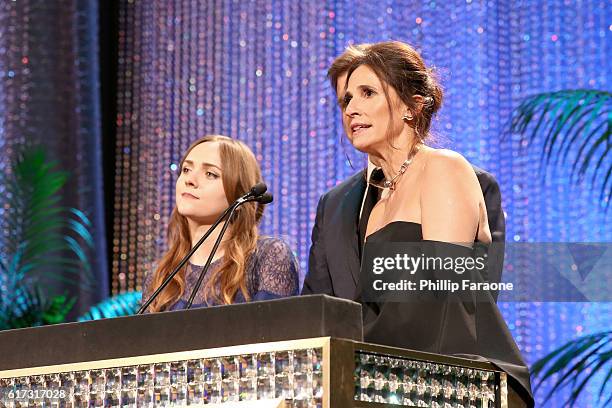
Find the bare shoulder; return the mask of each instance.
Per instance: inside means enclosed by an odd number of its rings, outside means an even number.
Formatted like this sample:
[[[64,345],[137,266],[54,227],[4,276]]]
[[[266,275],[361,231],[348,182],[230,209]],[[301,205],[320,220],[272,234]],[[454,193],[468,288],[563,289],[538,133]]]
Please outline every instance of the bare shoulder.
[[[450,150],[442,149],[431,149],[424,165],[424,177],[420,203],[423,234],[424,239],[436,240],[445,242],[472,243],[478,232],[480,207],[481,200],[484,204],[478,180],[472,166],[461,154]]]
[[[460,154],[454,151],[446,149],[429,149],[424,167],[424,175],[429,183],[434,182],[445,184],[454,182],[458,180],[463,180],[476,179],[473,168],[467,160]]]

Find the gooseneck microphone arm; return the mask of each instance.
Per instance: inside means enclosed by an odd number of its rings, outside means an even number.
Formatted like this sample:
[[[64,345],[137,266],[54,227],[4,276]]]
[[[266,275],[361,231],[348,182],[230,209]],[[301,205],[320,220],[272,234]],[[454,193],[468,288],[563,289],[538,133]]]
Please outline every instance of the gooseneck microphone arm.
[[[215,222],[184,257],[175,268],[165,279],[149,298],[139,309],[136,314],[142,314],[150,305],[161,292],[170,282],[173,278],[203,243],[212,233],[222,221],[240,205],[244,202],[253,200],[268,195],[264,194],[268,187],[263,183],[258,183],[246,194],[242,196],[228,207]]]
[[[221,242],[221,240],[229,224],[229,221],[233,215],[236,209],[241,203],[232,207],[227,220],[223,226],[219,235],[216,240],[209,256],[206,262],[199,275],[195,285],[191,293],[185,309],[190,309],[193,303],[195,297],[202,283],[204,277],[209,267],[212,262],[213,257],[217,250]]]
[[[256,197],[251,197],[243,200],[239,200],[232,209],[228,217],[228,222],[225,223],[218,237],[217,238],[205,265],[200,272],[198,279],[192,291],[185,309],[190,309],[193,303],[193,301],[202,283],[204,277],[209,268],[213,258],[219,246],[231,219],[236,209],[241,205],[247,202],[256,201],[262,204],[267,204],[273,201],[272,194],[266,193]]]

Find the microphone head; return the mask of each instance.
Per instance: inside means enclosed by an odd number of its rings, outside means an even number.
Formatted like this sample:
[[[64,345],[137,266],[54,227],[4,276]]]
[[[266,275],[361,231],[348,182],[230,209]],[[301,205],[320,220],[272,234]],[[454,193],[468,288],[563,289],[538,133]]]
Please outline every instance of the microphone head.
[[[257,197],[263,194],[267,191],[267,187],[265,183],[261,182],[253,186],[250,191],[249,194],[251,196]]]
[[[260,203],[261,204],[268,204],[272,202],[273,200],[273,195],[269,193],[266,193],[256,198],[256,201]]]

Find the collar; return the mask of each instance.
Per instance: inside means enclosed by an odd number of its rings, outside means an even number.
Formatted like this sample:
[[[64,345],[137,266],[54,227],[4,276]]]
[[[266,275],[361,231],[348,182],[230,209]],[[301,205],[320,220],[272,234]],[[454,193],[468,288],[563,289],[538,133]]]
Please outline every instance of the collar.
[[[368,161],[366,173],[366,181],[369,181],[373,170],[377,168],[370,160],[368,156]]]

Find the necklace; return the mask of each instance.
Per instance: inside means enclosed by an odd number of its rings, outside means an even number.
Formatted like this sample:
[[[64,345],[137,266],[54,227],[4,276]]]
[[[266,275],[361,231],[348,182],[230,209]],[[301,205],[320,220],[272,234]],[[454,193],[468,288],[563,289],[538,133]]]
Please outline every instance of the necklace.
[[[414,158],[419,150],[419,148],[415,146],[411,151],[412,152],[409,156],[401,165],[398,171],[394,177],[389,180],[383,180],[381,184],[369,183],[378,188],[385,189],[389,189],[390,191],[394,191],[398,180],[406,171],[408,167],[412,162]]]

